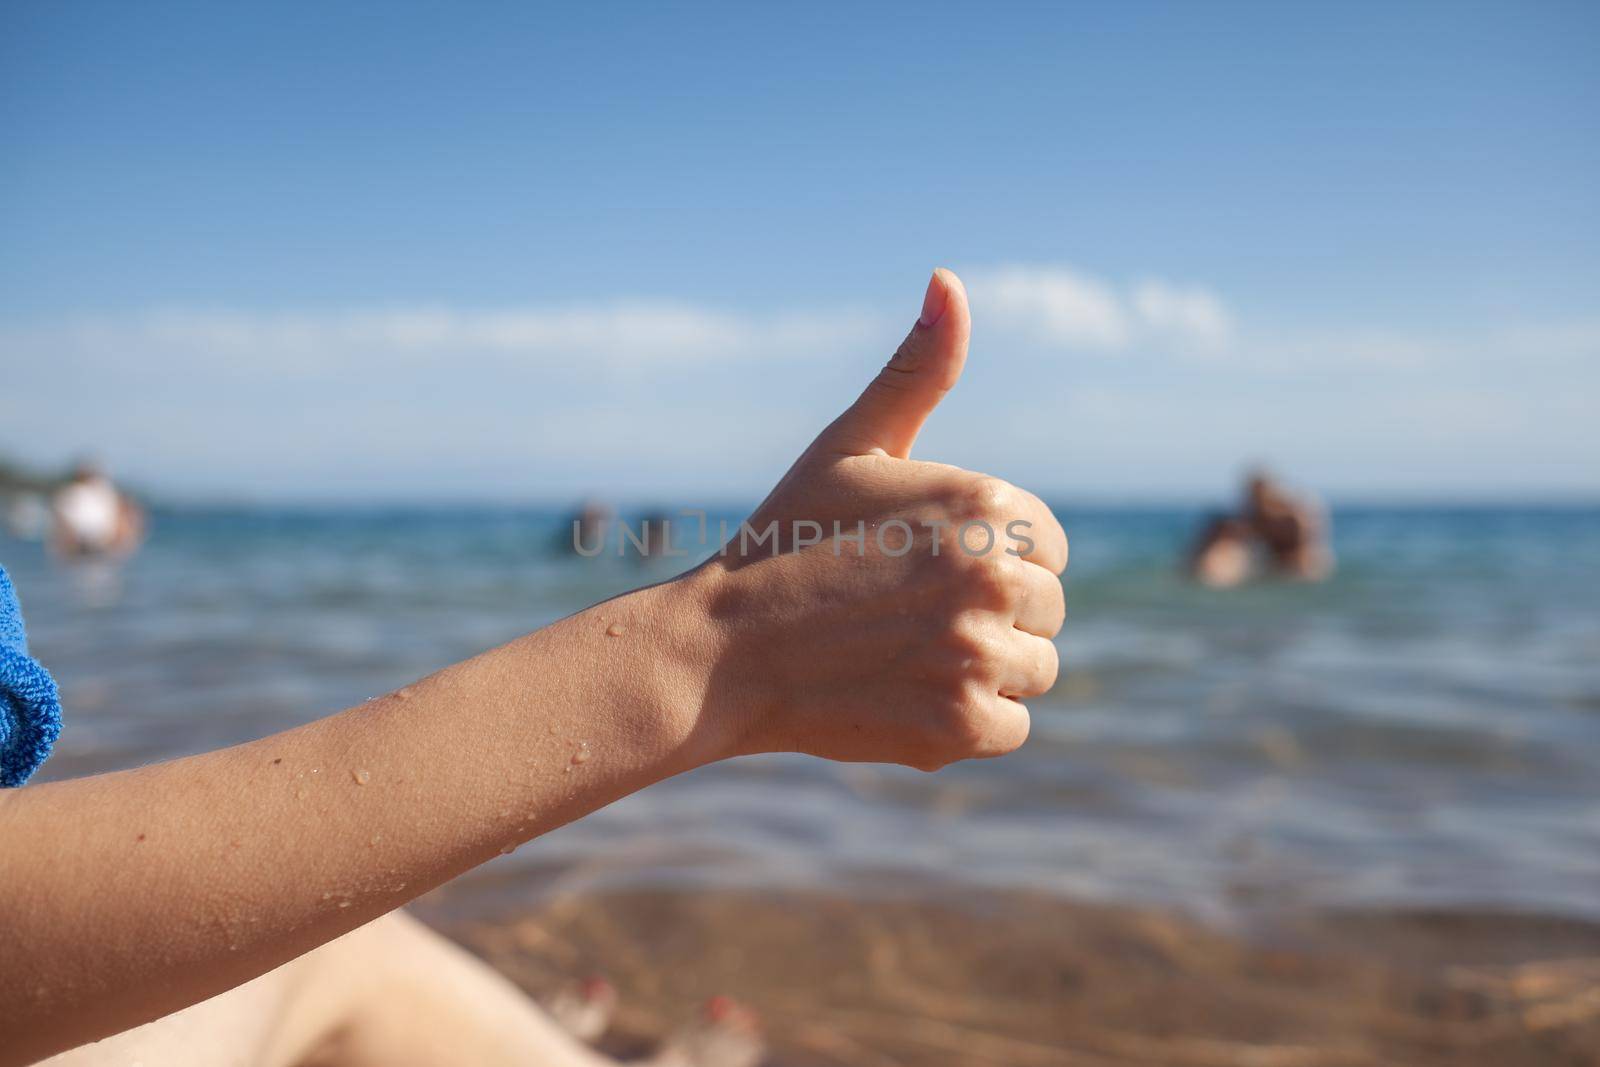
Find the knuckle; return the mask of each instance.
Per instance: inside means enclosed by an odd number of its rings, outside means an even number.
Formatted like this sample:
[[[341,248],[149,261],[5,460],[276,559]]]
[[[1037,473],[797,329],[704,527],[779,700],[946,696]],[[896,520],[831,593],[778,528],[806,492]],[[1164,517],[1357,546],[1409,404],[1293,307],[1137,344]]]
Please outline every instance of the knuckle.
[[[958,619],[946,628],[939,642],[941,657],[957,666],[959,675],[970,675],[977,666],[990,660],[994,651],[994,641],[985,630],[966,621]]]
[[[989,609],[1001,609],[1012,606],[1020,599],[1022,580],[1018,569],[1012,566],[1015,560],[995,552],[981,553],[965,550],[958,543],[941,552],[938,561],[946,583],[955,594],[958,601]]]
[[[1015,491],[1011,485],[1003,480],[992,476],[981,475],[975,477],[963,494],[963,514],[973,520],[991,520],[1005,514],[1015,498]]]
[[[868,386],[868,392],[886,399],[899,397],[911,390],[912,384],[912,374],[906,369],[892,363],[881,369]]]
[[[965,580],[973,595],[984,605],[998,608],[1012,605],[1020,598],[1019,581],[1017,575],[1001,561],[988,558],[973,559],[966,571]]]

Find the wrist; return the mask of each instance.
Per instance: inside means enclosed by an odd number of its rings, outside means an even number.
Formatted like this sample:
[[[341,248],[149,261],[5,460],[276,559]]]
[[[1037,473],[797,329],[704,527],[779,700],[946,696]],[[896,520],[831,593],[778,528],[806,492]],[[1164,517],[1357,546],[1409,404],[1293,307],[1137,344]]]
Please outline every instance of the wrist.
[[[727,566],[721,559],[713,559],[671,583],[689,606],[679,616],[693,621],[693,635],[684,641],[699,663],[703,686],[702,713],[707,739],[716,746],[714,759],[791,749],[779,724],[782,720],[781,642],[775,642],[769,616],[780,590],[768,580],[754,582],[743,568]]]
[[[615,606],[626,620],[604,628],[608,640],[619,642],[633,638],[627,670],[647,681],[648,699],[658,708],[685,770],[744,752],[739,701],[732,696],[740,688],[733,680],[736,666],[728,654],[729,633],[716,608],[724,576],[714,567],[700,567],[661,584],[642,589],[590,610],[602,613]],[[623,633],[613,636],[612,628],[623,628]]]

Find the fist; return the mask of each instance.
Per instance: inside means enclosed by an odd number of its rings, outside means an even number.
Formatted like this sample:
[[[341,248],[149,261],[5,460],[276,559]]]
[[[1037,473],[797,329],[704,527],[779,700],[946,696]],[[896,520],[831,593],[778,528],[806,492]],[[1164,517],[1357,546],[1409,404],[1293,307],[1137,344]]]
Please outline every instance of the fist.
[[[1022,700],[1049,690],[1059,669],[1054,638],[1065,616],[1060,575],[1067,563],[1067,540],[1057,520],[1036,496],[998,479],[908,457],[924,420],[959,378],[968,346],[970,319],[964,288],[954,274],[940,269],[929,283],[922,313],[905,341],[857,401],[816,439],[732,540],[699,571],[724,652],[713,674],[709,701],[730,724],[738,752],[797,751],[837,760],[895,762],[931,771],[958,759],[999,755],[1017,748],[1027,737],[1030,719]]]

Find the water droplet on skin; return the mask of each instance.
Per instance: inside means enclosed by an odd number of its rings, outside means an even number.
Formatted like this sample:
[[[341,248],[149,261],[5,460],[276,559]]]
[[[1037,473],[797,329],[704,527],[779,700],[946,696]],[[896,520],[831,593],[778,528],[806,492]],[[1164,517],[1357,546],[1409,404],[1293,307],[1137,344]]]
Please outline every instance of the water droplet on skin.
[[[571,764],[578,765],[585,763],[589,759],[591,754],[587,743],[580,743],[580,748],[571,756]]]
[[[343,909],[350,907],[352,902],[349,899],[338,901],[338,908]]]
[[[321,899],[325,901],[331,899],[333,894],[330,892],[322,892]]]
[[[407,687],[404,687],[396,691],[395,695],[397,700],[404,701],[409,700],[412,694],[411,690]]]
[[[352,777],[356,784],[364,786],[370,781],[371,777],[370,772],[365,769],[355,769],[351,771]]]
[[[625,633],[625,629],[621,623],[613,623],[606,629],[606,634],[611,637],[620,637]]]
[[[376,846],[381,841],[382,837],[381,833],[379,834],[374,834],[370,840],[369,845],[372,846]]]
[[[516,843],[508,843],[499,849],[500,854],[504,855],[508,855],[514,852],[517,847]]]
[[[306,788],[302,787],[296,790],[296,800],[304,800],[307,794]]]
[[[499,815],[500,818],[505,818],[509,816],[511,812],[509,808],[501,808]]]

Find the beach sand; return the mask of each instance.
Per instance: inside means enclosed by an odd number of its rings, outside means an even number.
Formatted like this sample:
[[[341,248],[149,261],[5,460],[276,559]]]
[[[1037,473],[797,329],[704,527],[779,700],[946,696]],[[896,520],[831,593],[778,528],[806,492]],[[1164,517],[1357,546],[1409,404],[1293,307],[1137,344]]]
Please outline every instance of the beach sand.
[[[731,993],[760,1011],[771,1047],[771,1067],[918,1067],[1145,1064],[1184,1067],[1482,1064],[1500,1067],[1600,1064],[1600,926],[1555,918],[1483,913],[1346,912],[1263,922],[1247,934],[1225,934],[1174,915],[1085,904],[1025,893],[962,891],[853,897],[817,892],[641,889],[551,897],[489,918],[450,920],[448,902],[424,903],[421,913],[536,996],[547,995],[580,974],[604,973],[620,988],[623,1008],[602,1047],[619,1055],[641,1053],[712,994]]]

